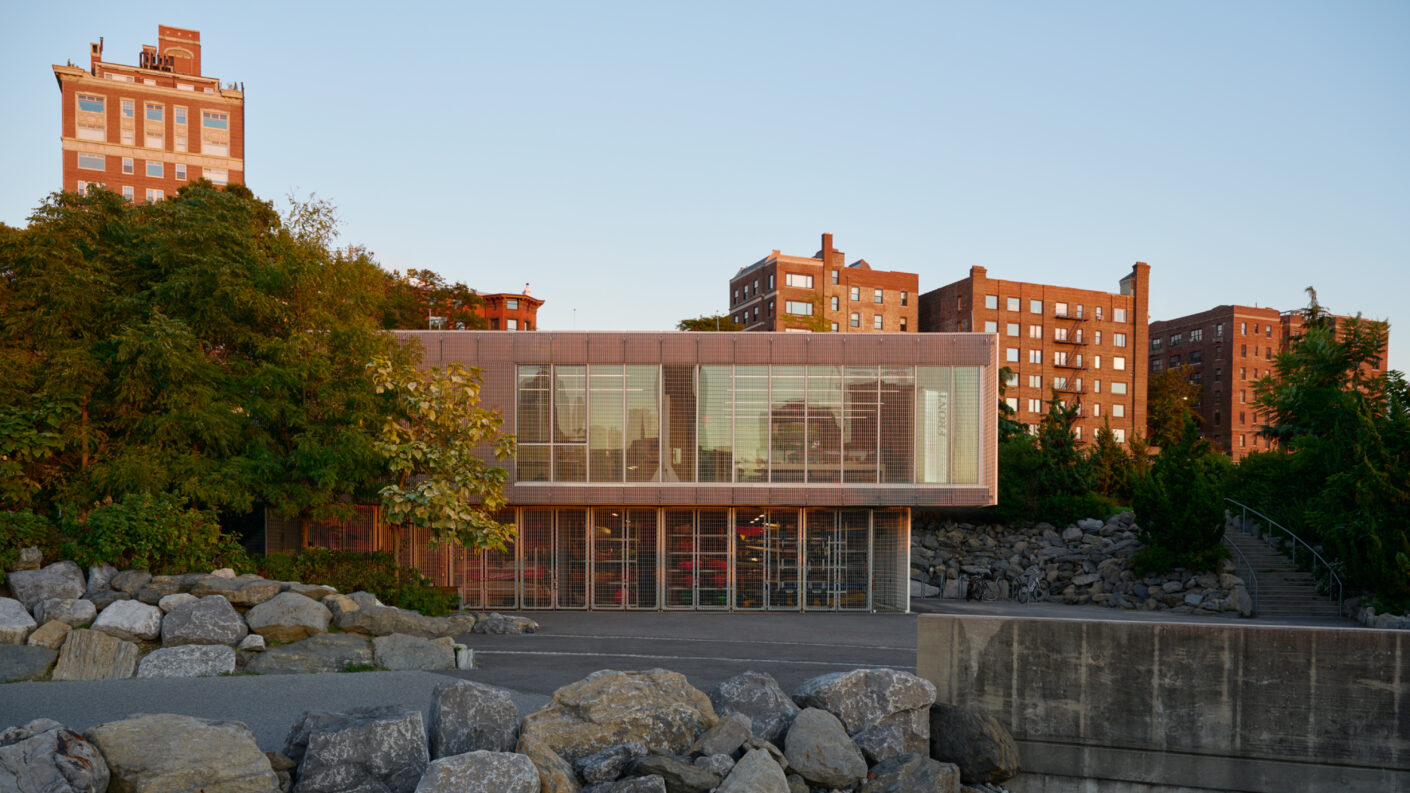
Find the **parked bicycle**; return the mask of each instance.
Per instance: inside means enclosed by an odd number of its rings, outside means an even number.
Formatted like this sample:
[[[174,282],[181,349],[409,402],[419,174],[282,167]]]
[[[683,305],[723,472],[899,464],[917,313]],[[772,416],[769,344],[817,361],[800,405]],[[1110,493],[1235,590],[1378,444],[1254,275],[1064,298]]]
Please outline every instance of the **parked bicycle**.
[[[1019,603],[1027,603],[1031,601],[1040,602],[1046,600],[1049,595],[1049,585],[1041,568],[1037,565],[1032,565],[1024,571],[1017,580],[1014,600]]]
[[[966,589],[966,600],[994,601],[998,599],[1000,590],[999,583],[989,575],[976,574],[969,577]]]

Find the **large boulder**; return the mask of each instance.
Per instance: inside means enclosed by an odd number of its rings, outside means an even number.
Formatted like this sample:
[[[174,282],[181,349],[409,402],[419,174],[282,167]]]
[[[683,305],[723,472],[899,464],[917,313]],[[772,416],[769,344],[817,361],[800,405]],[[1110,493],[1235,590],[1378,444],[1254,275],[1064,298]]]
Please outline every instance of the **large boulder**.
[[[476,618],[470,614],[454,614],[443,617],[429,617],[414,611],[382,605],[369,593],[358,592],[348,596],[331,596],[324,599],[324,604],[333,612],[333,624],[342,630],[372,636],[382,636],[398,633],[429,638],[452,637],[472,632]]]
[[[99,631],[87,629],[74,629],[69,634],[60,651],[51,676],[52,680],[91,680],[124,679],[132,677],[135,670],[139,650],[136,644]]]
[[[766,751],[755,749],[747,752],[735,765],[717,789],[715,793],[789,793],[788,781],[782,769]]]
[[[55,650],[40,646],[30,646],[7,644],[0,644],[0,683],[5,683],[43,679],[53,667],[59,654]]]
[[[254,574],[247,574],[233,578],[211,575],[203,576],[190,587],[190,594],[203,598],[210,595],[219,595],[229,600],[233,606],[247,608],[255,606],[271,599],[280,593],[282,584],[278,581],[272,581]]]
[[[993,716],[966,708],[936,703],[930,710],[930,756],[940,761],[954,763],[959,767],[962,781],[966,784],[998,783],[1014,777],[1020,770],[1016,744],[1007,730]]]
[[[100,613],[92,625],[92,629],[128,641],[148,641],[156,639],[161,634],[162,612],[158,607],[135,600],[125,600],[114,603]]]
[[[867,766],[862,754],[847,734],[840,720],[830,712],[812,707],[801,710],[786,737],[784,750],[790,769],[815,786],[830,788],[844,788],[867,776]]]
[[[153,577],[151,581],[136,592],[133,598],[149,605],[158,605],[163,598],[173,594],[178,594],[189,588],[180,576],[159,575]]]
[[[246,613],[245,620],[251,630],[271,641],[291,642],[318,634],[326,633],[332,617],[331,612],[317,601],[293,592],[283,592],[255,606]]]
[[[162,597],[156,604],[164,614],[168,614],[178,607],[185,604],[198,602],[199,598],[184,592],[179,592]]]
[[[581,778],[590,785],[594,785],[618,779],[635,760],[649,754],[647,747],[640,743],[632,743],[608,748],[579,759],[575,762],[574,767]]]
[[[49,621],[31,633],[25,643],[30,646],[45,647],[56,651],[61,648],[73,628],[65,623],[57,621]]]
[[[21,549],[9,568],[11,572],[18,571],[37,570],[42,566],[43,554],[40,548],[33,546],[29,546]]]
[[[51,598],[41,601],[34,608],[35,620],[41,624],[50,621],[60,621],[72,627],[83,627],[92,623],[97,615],[97,608],[91,601],[78,598]]]
[[[454,641],[449,637],[430,639],[402,634],[387,635],[372,638],[374,661],[377,665],[393,671],[449,669],[455,668]]]
[[[509,752],[514,750],[519,732],[519,712],[508,690],[469,680],[441,683],[434,691],[431,711],[430,730],[430,754],[434,759],[472,751]]]
[[[37,719],[21,727],[13,727],[0,734],[0,790],[24,793],[101,793],[108,788],[110,779],[107,765],[98,749],[80,735],[49,719]]]
[[[512,634],[535,633],[539,627],[537,622],[527,617],[512,615],[508,616],[497,613],[486,614],[475,618],[471,632],[477,634]]]
[[[23,644],[30,633],[37,627],[37,623],[23,603],[16,599],[0,597],[0,644]]]
[[[504,752],[475,751],[438,759],[431,762],[415,789],[416,793],[541,793],[538,772],[530,759],[523,755]]]
[[[859,793],[958,793],[960,785],[960,770],[953,764],[940,762],[926,756],[914,754],[903,754],[891,757],[872,767]]]
[[[161,638],[164,646],[195,644],[210,645],[236,645],[250,632],[246,623],[225,598],[213,594],[193,601],[184,602],[171,609],[162,620]]]
[[[391,793],[412,793],[430,761],[421,711],[394,706],[351,710],[344,713],[308,712],[297,721],[286,740],[283,753],[298,764],[294,793],[343,793],[347,791],[387,791]]]
[[[368,640],[362,637],[343,634],[322,634],[302,641],[270,648],[250,661],[246,666],[246,671],[264,674],[296,674],[343,671],[348,666],[370,666],[373,662],[373,655]]]
[[[690,755],[732,755],[752,736],[750,719],[743,714],[734,713],[727,716],[723,716],[693,744],[689,751]]]
[[[779,686],[772,676],[762,672],[747,671],[719,683],[708,694],[716,713],[721,717],[736,713],[742,714],[750,719],[753,733],[758,738],[776,744],[781,743],[784,735],[799,711],[799,707]]]
[[[281,586],[287,591],[305,596],[316,601],[321,601],[331,595],[338,594],[334,588],[323,585],[312,585],[299,582],[284,582]]]
[[[269,761],[260,750],[250,729],[242,723],[231,721],[215,721],[174,714],[141,714],[122,720],[100,724],[86,731],[85,737],[99,747],[111,773],[113,790],[149,793],[180,793],[186,791],[202,791],[206,793],[279,793],[278,783]]]
[[[110,589],[84,595],[84,599],[92,602],[97,610],[101,611],[115,601],[131,599],[131,595],[127,593]]]
[[[516,752],[529,757],[537,769],[542,793],[579,793],[581,786],[572,765],[543,742],[531,736],[521,735],[516,748]]]
[[[141,678],[204,677],[234,673],[236,663],[235,650],[225,645],[184,645],[157,649],[146,656],[139,663],[136,677]]]
[[[84,595],[85,581],[82,569],[74,562],[65,560],[48,565],[38,570],[16,571],[8,575],[7,582],[13,597],[23,603],[26,609],[32,611],[39,602],[51,598],[79,598]]]
[[[793,697],[801,707],[813,707],[828,711],[840,720],[849,736],[873,747],[887,746],[894,731],[899,730],[903,748],[909,753],[924,754],[928,751],[929,731],[929,708],[934,703],[936,690],[933,684],[913,674],[891,669],[860,669],[847,672],[824,675],[806,681],[794,693]],[[884,735],[865,735],[867,731],[879,732]]]
[[[644,671],[601,670],[555,691],[549,704],[523,719],[520,734],[541,741],[562,757],[571,761],[608,747],[631,742],[642,742],[656,752],[675,754],[685,753],[702,732],[712,727],[718,718],[707,696],[690,685],[683,675],[663,669]]]
[[[122,592],[133,596],[150,582],[153,577],[149,571],[134,569],[132,570],[125,570],[115,574],[109,581],[109,587],[113,590]]]
[[[649,755],[637,759],[632,768],[632,773],[637,776],[657,776],[664,780],[666,789],[672,793],[709,793],[721,784],[721,777],[706,770],[668,756],[658,755]]]
[[[85,594],[93,594],[110,588],[111,581],[118,571],[115,567],[109,564],[89,567],[85,590]]]

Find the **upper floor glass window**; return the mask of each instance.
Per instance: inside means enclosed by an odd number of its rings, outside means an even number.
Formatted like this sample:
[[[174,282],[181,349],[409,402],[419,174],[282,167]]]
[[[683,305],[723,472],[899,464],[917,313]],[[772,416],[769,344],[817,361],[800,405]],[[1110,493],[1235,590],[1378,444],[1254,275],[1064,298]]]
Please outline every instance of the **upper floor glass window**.
[[[785,276],[785,286],[813,289],[813,275],[808,275],[796,273],[787,273]]]
[[[228,114],[208,111],[202,111],[202,124],[205,128],[212,129],[228,129]]]
[[[519,300],[514,298],[507,298],[505,302],[506,308],[508,310],[519,310]]]

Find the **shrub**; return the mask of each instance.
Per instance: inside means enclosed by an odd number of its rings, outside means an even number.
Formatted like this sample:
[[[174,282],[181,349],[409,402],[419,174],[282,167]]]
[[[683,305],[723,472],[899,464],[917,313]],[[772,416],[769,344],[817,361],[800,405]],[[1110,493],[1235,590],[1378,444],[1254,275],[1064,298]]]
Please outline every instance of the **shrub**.
[[[301,581],[306,583],[329,585],[341,592],[368,591],[385,603],[435,616],[445,615],[459,606],[459,599],[456,593],[438,589],[415,569],[398,566],[392,554],[385,552],[357,552],[309,547],[296,555],[276,554],[259,558],[254,565],[260,574],[272,579]]]
[[[62,528],[65,539],[63,555],[85,566],[111,564],[120,568],[141,568],[159,574],[199,571],[228,566],[248,569],[250,562],[238,542],[222,533],[214,513],[187,508],[173,495],[128,494],[120,501],[97,506],[81,518],[65,520]]]
[[[48,518],[28,510],[0,512],[0,583],[5,580],[6,572],[16,560],[21,549],[32,546],[40,549],[46,562],[55,558],[62,544],[58,530]]]
[[[1142,530],[1141,539],[1150,548],[1141,561],[1150,570],[1180,566],[1192,569],[1207,569],[1224,554],[1220,544],[1224,528],[1223,492],[1228,466],[1209,450],[1208,442],[1200,439],[1194,420],[1189,420],[1179,443],[1162,451],[1150,473],[1137,482],[1133,498],[1133,507]]]
[[[1082,494],[1049,496],[1042,501],[1039,512],[1040,518],[1060,527],[1066,526],[1084,518],[1095,518],[1103,520],[1120,511],[1120,507],[1111,499],[1097,493],[1091,492]]]

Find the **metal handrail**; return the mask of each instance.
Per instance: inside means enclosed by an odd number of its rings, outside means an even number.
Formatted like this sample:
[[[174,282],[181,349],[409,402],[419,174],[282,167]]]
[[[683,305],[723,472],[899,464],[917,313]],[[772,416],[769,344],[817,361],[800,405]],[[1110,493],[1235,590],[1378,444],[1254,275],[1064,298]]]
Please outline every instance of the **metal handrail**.
[[[1233,549],[1243,563],[1243,567],[1251,578],[1253,607],[1250,616],[1257,616],[1259,609],[1259,590],[1256,571],[1250,561],[1243,553],[1237,544],[1227,539],[1227,523],[1224,538],[1227,545]],[[1246,532],[1245,526],[1241,523],[1240,528],[1241,532]]]
[[[1294,541],[1292,548],[1292,559],[1295,564],[1297,560],[1297,545],[1303,546],[1312,557],[1312,574],[1315,582],[1317,575],[1317,565],[1319,561],[1327,568],[1327,572],[1338,588],[1338,616],[1344,616],[1344,589],[1342,581],[1332,565],[1319,553],[1307,543],[1291,531],[1263,513],[1231,498],[1224,498],[1226,502],[1240,507],[1243,511],[1241,522],[1241,530],[1247,533],[1247,515],[1251,513],[1261,518],[1271,526],[1281,530]],[[1270,529],[1268,533],[1268,544],[1272,547],[1273,533]]]

